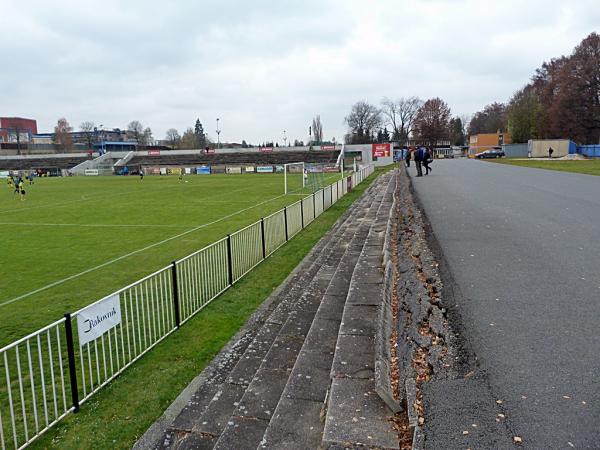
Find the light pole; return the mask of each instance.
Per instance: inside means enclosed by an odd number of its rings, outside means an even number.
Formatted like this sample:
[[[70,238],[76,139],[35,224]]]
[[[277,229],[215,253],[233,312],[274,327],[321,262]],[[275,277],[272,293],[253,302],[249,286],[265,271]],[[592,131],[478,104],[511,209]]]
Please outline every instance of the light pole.
[[[283,138],[284,142],[284,147],[286,146],[287,142],[286,130],[283,130],[283,134],[284,134]]]
[[[216,131],[218,138],[217,148],[220,148],[220,134],[221,130],[219,128],[219,118],[217,118],[216,121]]]

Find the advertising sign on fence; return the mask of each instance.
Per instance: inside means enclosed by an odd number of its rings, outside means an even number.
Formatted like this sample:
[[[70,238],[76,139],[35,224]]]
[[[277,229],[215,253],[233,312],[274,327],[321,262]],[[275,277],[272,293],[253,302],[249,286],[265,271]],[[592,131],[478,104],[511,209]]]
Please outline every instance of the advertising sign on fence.
[[[273,166],[257,166],[256,168],[256,172],[259,173],[273,173]]]
[[[259,151],[262,152],[273,152],[273,147],[259,147]]]
[[[282,165],[276,165],[275,167],[275,171],[278,173],[280,173],[284,172],[285,167]]]
[[[210,167],[208,166],[202,166],[196,168],[196,174],[201,175],[210,175],[211,171]]]
[[[148,156],[160,156],[160,150],[148,150],[147,153]]]
[[[6,178],[10,175],[9,171],[0,171],[0,178]]]
[[[336,148],[336,146],[334,145],[321,145],[320,148],[322,150],[335,150]]]
[[[245,172],[248,173],[254,173],[255,170],[254,166],[246,166],[245,168]]]
[[[242,172],[242,168],[238,166],[236,167],[227,166],[226,169],[226,173],[231,174],[241,174]]]
[[[121,323],[120,294],[115,294],[80,311],[77,315],[77,324],[80,347],[100,337],[108,331]]]
[[[372,154],[373,158],[386,157],[390,157],[391,155],[391,145],[389,144],[372,144]]]
[[[98,176],[99,174],[99,170],[97,169],[85,169],[84,172],[85,175],[88,176]]]

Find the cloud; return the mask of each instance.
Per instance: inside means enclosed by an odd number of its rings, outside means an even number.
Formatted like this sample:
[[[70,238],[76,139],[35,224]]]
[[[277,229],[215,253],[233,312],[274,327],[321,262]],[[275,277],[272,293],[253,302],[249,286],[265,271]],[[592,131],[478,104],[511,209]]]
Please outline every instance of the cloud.
[[[568,2],[532,0],[480,1],[471,0],[303,1],[280,2],[269,0],[242,2],[232,0],[210,1],[53,1],[5,0],[0,21],[0,51],[7,70],[0,71],[0,84],[3,94],[0,115],[18,115],[37,118],[40,130],[51,130],[59,116],[66,116],[74,127],[86,119],[108,127],[123,127],[134,118],[153,129],[155,137],[161,138],[171,126],[183,131],[199,117],[213,136],[216,116],[220,118],[223,140],[260,142],[271,139],[281,141],[285,129],[288,137],[306,140],[308,126],[314,114],[322,115],[325,137],[341,139],[345,131],[343,120],[353,102],[364,99],[376,104],[385,96],[392,98],[415,95],[425,98],[439,96],[448,102],[455,114],[475,112],[491,101],[505,101],[526,82],[543,61],[567,53],[600,22],[600,12],[592,0]]]

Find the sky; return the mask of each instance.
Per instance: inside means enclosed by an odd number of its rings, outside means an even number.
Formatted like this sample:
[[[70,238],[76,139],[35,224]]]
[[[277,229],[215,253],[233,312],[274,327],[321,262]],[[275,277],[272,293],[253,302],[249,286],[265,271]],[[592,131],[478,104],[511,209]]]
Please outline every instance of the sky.
[[[244,1],[222,0],[44,0],[0,0],[0,116],[36,118],[39,132],[51,132],[58,118],[65,116],[76,131],[84,120],[109,128],[124,128],[134,119],[151,128],[155,139],[163,139],[169,127],[182,132],[200,118],[209,137],[216,140],[216,119],[220,118],[221,141],[258,143],[283,140],[306,139],[313,116],[320,114],[325,138],[341,141],[346,131],[344,120],[354,102],[364,100],[379,106],[382,99],[418,96],[423,99],[439,97],[446,101],[455,115],[472,114],[493,101],[505,102],[526,83],[544,61],[569,53],[588,33],[600,31],[600,10],[596,0],[388,0],[306,0],[300,1],[262,0]]]

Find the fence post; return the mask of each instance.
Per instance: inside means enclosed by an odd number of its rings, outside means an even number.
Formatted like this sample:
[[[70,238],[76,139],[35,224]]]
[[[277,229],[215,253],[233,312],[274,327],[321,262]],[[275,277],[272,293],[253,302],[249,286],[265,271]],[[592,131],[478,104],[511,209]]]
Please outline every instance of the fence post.
[[[330,192],[330,206],[333,205],[333,192],[332,185],[329,186]]]
[[[227,247],[228,269],[228,277],[229,285],[233,285],[233,273],[232,258],[232,254],[231,237],[229,233],[227,236]]]
[[[304,216],[303,203],[304,203],[303,199],[300,200],[301,206],[301,220],[302,230],[304,227]]]
[[[288,229],[287,210],[287,206],[285,206],[284,209],[284,219],[285,233],[286,243],[289,239],[288,233]]]
[[[172,261],[172,272],[171,270],[172,276],[173,294],[174,312],[175,324],[178,329],[181,323],[180,316],[180,311],[179,294],[177,272],[177,265],[176,261]]]
[[[266,259],[266,248],[265,233],[264,218],[261,218],[261,232],[262,248],[263,260]]]
[[[67,351],[69,371],[72,401],[74,410],[74,412],[79,412],[79,400],[77,380],[75,360],[73,336],[71,317],[70,313],[64,314],[65,320],[65,330],[67,347]]]
[[[314,191],[312,195],[313,205],[313,219],[316,219],[316,207],[315,194]]]
[[[325,207],[325,191],[323,187],[322,192],[322,198],[323,210],[324,212],[326,208]]]

